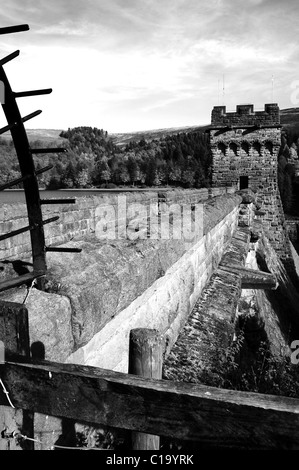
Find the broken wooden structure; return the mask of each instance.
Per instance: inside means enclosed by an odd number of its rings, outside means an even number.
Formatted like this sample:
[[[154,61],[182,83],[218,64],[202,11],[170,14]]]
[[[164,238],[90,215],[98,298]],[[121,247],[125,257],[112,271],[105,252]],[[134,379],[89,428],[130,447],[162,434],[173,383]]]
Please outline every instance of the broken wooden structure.
[[[21,432],[28,437],[34,436],[33,419],[29,428],[27,416],[32,417],[34,413],[38,413],[81,421],[93,425],[101,425],[188,441],[195,441],[208,446],[218,444],[221,448],[260,449],[299,449],[299,399],[216,388],[209,386],[149,378],[102,369],[96,367],[57,363],[29,358],[28,311],[23,305],[2,302],[0,310],[0,340],[4,342],[6,354],[5,363],[0,366],[0,377],[14,406],[25,411],[25,424]],[[9,406],[7,397],[0,386],[0,405]]]
[[[52,168],[51,164],[38,170],[35,169],[33,155],[42,155],[48,153],[59,153],[67,151],[63,148],[31,148],[24,125],[25,122],[39,115],[42,111],[38,110],[24,117],[21,116],[17,102],[19,98],[41,95],[45,95],[51,93],[53,89],[45,89],[15,92],[12,90],[3,66],[10,61],[19,56],[20,51],[18,50],[0,60],[0,80],[3,85],[5,93],[4,100],[1,104],[8,124],[0,130],[0,135],[10,130],[18,160],[21,174],[21,177],[6,183],[0,186],[0,191],[14,186],[23,182],[29,225],[20,229],[12,231],[8,233],[0,235],[0,240],[12,237],[24,232],[30,231],[33,266],[33,270],[30,274],[0,283],[0,291],[8,289],[29,281],[37,280],[37,287],[43,290],[44,284],[44,276],[47,270],[46,257],[46,251],[57,251],[57,247],[47,247],[45,242],[44,229],[44,225],[53,222],[59,218],[55,217],[43,221],[42,208],[42,204],[69,204],[77,201],[74,199],[56,199],[42,200],[39,193],[38,180],[37,176]],[[10,27],[0,28],[0,34],[6,34],[19,32],[29,30],[29,26],[25,24]],[[80,250],[68,248],[67,251],[72,251],[78,252]],[[59,248],[60,252],[67,250],[63,248]]]

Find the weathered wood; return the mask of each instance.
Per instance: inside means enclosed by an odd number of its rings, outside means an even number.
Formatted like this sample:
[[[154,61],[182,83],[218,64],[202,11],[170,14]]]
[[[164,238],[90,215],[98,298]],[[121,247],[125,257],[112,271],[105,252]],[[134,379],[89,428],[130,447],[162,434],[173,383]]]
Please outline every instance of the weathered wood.
[[[28,231],[32,231],[36,229],[38,225],[45,225],[49,223],[53,222],[59,219],[59,216],[54,216],[54,217],[41,221],[40,224],[35,224],[31,226],[26,226],[16,230],[9,232],[5,234],[0,235],[0,241],[16,236],[22,233],[24,233]]]
[[[5,190],[3,189],[9,188],[13,186],[31,178],[31,175],[29,174],[16,179],[10,181],[0,186],[0,191]],[[40,169],[35,172],[36,175],[38,175],[53,168],[53,165],[47,165],[49,166]],[[1,134],[1,129],[0,132]]]
[[[6,353],[17,353],[29,357],[30,352],[29,343],[28,311],[24,305],[12,302],[0,301],[0,339],[4,344]]]
[[[1,377],[16,407],[54,416],[64,417],[84,422],[104,425],[180,439],[198,441],[202,443],[251,449],[299,449],[299,399],[222,389],[205,386],[161,380],[149,379],[92,367],[69,364],[60,364],[47,361],[27,362],[22,358],[7,358],[7,362],[1,368]],[[6,397],[0,392],[0,404],[6,403]]]
[[[5,133],[12,129],[12,128],[17,124],[13,123],[9,125],[7,125],[5,126],[0,129],[0,135],[1,135]]]
[[[32,118],[36,117],[42,113],[42,110],[37,110],[21,118],[21,120],[23,123],[27,121],[32,119]]]
[[[40,95],[44,95],[52,93],[52,89],[50,88],[46,89],[33,90],[20,92],[14,92],[14,94],[15,98],[28,97]]]
[[[12,231],[8,232],[5,234],[1,234],[0,237],[0,241],[2,241],[6,239],[11,238],[20,234],[24,233],[28,231],[34,230],[34,226],[26,226],[19,229]]]
[[[0,28],[0,35],[5,34],[9,34],[19,32],[28,31],[29,29],[29,25],[27,24],[21,24],[23,25],[18,25],[14,26],[4,27]]]
[[[6,280],[0,282],[0,292],[2,292],[9,289],[21,286],[21,285],[26,284],[31,282],[35,279],[37,279],[41,277],[45,274],[32,272],[31,272],[24,274],[17,277]]]
[[[130,331],[129,358],[129,373],[147,378],[162,379],[163,350],[163,339],[157,330],[141,328],[137,328]],[[160,437],[155,435],[135,432],[132,432],[132,450],[159,450],[160,446]]]
[[[0,64],[3,65],[4,65],[15,58],[19,56],[20,52],[20,50],[17,50],[12,53],[1,59],[0,60]]]
[[[0,191],[1,191],[16,185],[24,181],[26,180],[24,179],[29,179],[30,177],[30,175],[25,175],[25,176],[12,180],[6,183],[1,185],[0,187]]]
[[[29,360],[30,354],[29,324],[28,321],[28,312],[25,306],[17,303],[0,301],[0,340],[5,344],[5,357],[11,353],[16,353],[21,355],[25,360]],[[23,416],[22,433],[30,438],[34,438],[34,412],[27,410],[23,410]],[[23,449],[28,450],[34,450],[34,441],[26,440],[23,444]],[[7,409],[3,410],[4,415],[9,412]],[[6,406],[8,405],[7,400],[2,404]],[[1,372],[1,366],[0,367],[0,374]]]
[[[35,175],[38,175],[47,171],[53,168],[53,165],[49,165],[45,167],[37,170],[35,171]]]
[[[62,247],[59,247],[51,246],[50,247],[46,247],[46,252],[59,252],[74,253],[78,253],[82,252],[82,249],[80,248]]]
[[[64,153],[68,150],[66,148],[58,147],[56,148],[31,148],[31,153],[34,154],[39,154],[56,153]]]
[[[66,198],[62,199],[41,199],[40,201],[42,205],[60,204],[75,204],[76,202],[76,198]]]
[[[278,283],[275,275],[265,272],[257,270],[246,268],[242,266],[230,265],[221,265],[221,269],[228,272],[238,274],[241,276],[241,285],[243,289],[270,289],[274,290],[278,287]]]
[[[3,83],[5,88],[5,103],[1,103],[8,125],[14,125],[11,129],[11,134],[17,155],[22,176],[30,174],[31,178],[23,182],[28,215],[29,225],[36,228],[30,231],[31,244],[32,248],[33,267],[36,272],[45,272],[47,268],[46,264],[45,243],[44,231],[42,221],[42,214],[38,184],[33,158],[30,149],[28,138],[23,123],[42,112],[39,110],[22,118],[13,92],[5,72],[2,66],[0,66],[0,79]],[[44,281],[41,277],[38,283],[38,288],[43,289],[44,285]]]

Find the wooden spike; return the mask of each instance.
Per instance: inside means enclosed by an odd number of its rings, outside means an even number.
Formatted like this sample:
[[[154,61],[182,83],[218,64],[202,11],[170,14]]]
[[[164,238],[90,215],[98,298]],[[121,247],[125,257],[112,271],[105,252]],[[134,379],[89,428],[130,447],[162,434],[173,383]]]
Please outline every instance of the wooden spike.
[[[220,269],[230,273],[240,274],[241,278],[241,287],[244,289],[269,289],[273,290],[277,289],[278,285],[277,281],[276,276],[271,273],[261,271],[252,269],[246,268],[242,266],[232,265],[220,265]]]
[[[20,50],[16,50],[16,51],[8,55],[2,59],[0,59],[0,65],[2,66],[15,58],[19,56],[20,52]]]
[[[16,123],[12,123],[14,124],[7,125],[1,128],[0,131],[0,135],[5,133],[12,129],[14,126],[15,128]]]
[[[41,225],[45,225],[49,223],[53,222],[59,219],[59,216],[55,216],[53,217],[42,221],[41,224],[29,225],[19,229],[9,232],[5,234],[0,235],[0,241],[13,237],[25,232],[34,230],[37,226]]]
[[[47,166],[35,171],[35,174],[38,175],[47,171],[53,168],[53,165],[49,165]]]
[[[34,229],[34,226],[25,226],[25,227],[12,231],[2,235],[0,235],[0,241],[13,237],[25,232],[30,231]]]
[[[14,94],[15,98],[27,97],[41,95],[49,94],[53,91],[52,90],[50,87],[49,89],[45,89],[35,90],[20,92],[14,92]]]
[[[67,151],[67,149],[65,148],[39,148],[35,149],[32,149],[30,150],[32,154],[37,154],[54,153],[63,153]]]
[[[26,175],[24,176],[19,178],[11,181],[0,186],[0,191],[9,188],[18,184],[32,177],[32,175]],[[36,171],[35,174],[38,175],[49,170],[53,168],[53,165],[49,165]]]
[[[33,280],[38,278],[44,275],[44,273],[37,273],[33,272],[31,273],[27,273],[18,277],[7,280],[0,282],[0,292],[13,288],[21,286],[23,284],[27,283],[31,283]]]
[[[28,31],[29,29],[29,25],[27,24],[21,24],[23,25],[19,25],[13,26],[0,28],[0,35],[5,34],[9,34],[19,32]]]
[[[4,190],[5,189],[9,188],[18,184],[30,178],[30,175],[25,175],[27,176],[21,177],[19,178],[11,181],[0,186],[0,191]]]
[[[22,118],[22,122],[25,122],[41,114],[42,112],[42,110],[38,110]]]
[[[72,204],[76,203],[76,198],[71,198],[69,199],[42,199],[40,200],[41,204],[45,205],[54,204]]]
[[[59,219],[59,216],[55,216],[53,217],[42,221],[42,225],[44,225],[55,221]]]
[[[54,246],[51,247],[46,247],[46,251],[49,252],[60,252],[79,253],[83,250],[79,248],[56,247]]]

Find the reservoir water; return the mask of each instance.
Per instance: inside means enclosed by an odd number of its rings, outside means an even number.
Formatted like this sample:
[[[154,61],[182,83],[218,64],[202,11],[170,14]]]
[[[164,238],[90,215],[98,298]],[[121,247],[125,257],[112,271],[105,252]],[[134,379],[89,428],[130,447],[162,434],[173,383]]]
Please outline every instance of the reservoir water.
[[[71,189],[49,190],[44,190],[40,189],[40,195],[41,199],[60,198],[68,198],[81,197],[94,196],[104,194],[114,193],[133,192],[142,191],[140,192],[167,191],[174,189],[172,188],[139,188],[127,188],[105,189]],[[14,190],[8,190],[0,191],[0,204],[7,204],[25,202],[25,197],[23,189],[16,189]]]

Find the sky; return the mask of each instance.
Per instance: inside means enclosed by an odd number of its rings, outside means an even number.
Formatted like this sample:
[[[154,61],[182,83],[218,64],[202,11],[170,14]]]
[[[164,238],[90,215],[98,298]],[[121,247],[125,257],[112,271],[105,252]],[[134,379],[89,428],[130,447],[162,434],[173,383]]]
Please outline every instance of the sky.
[[[1,0],[0,27],[27,23],[30,31],[0,36],[0,58],[20,48],[20,56],[4,66],[14,92],[40,88],[54,88],[51,95],[17,99],[23,115],[42,108],[42,114],[26,124],[27,128],[65,129],[80,126],[93,126],[111,133],[210,124],[212,106],[225,105],[228,111],[234,111],[237,104],[252,103],[256,110],[264,109],[264,103],[277,102],[281,109],[299,106],[299,65],[299,0],[69,0]]]

